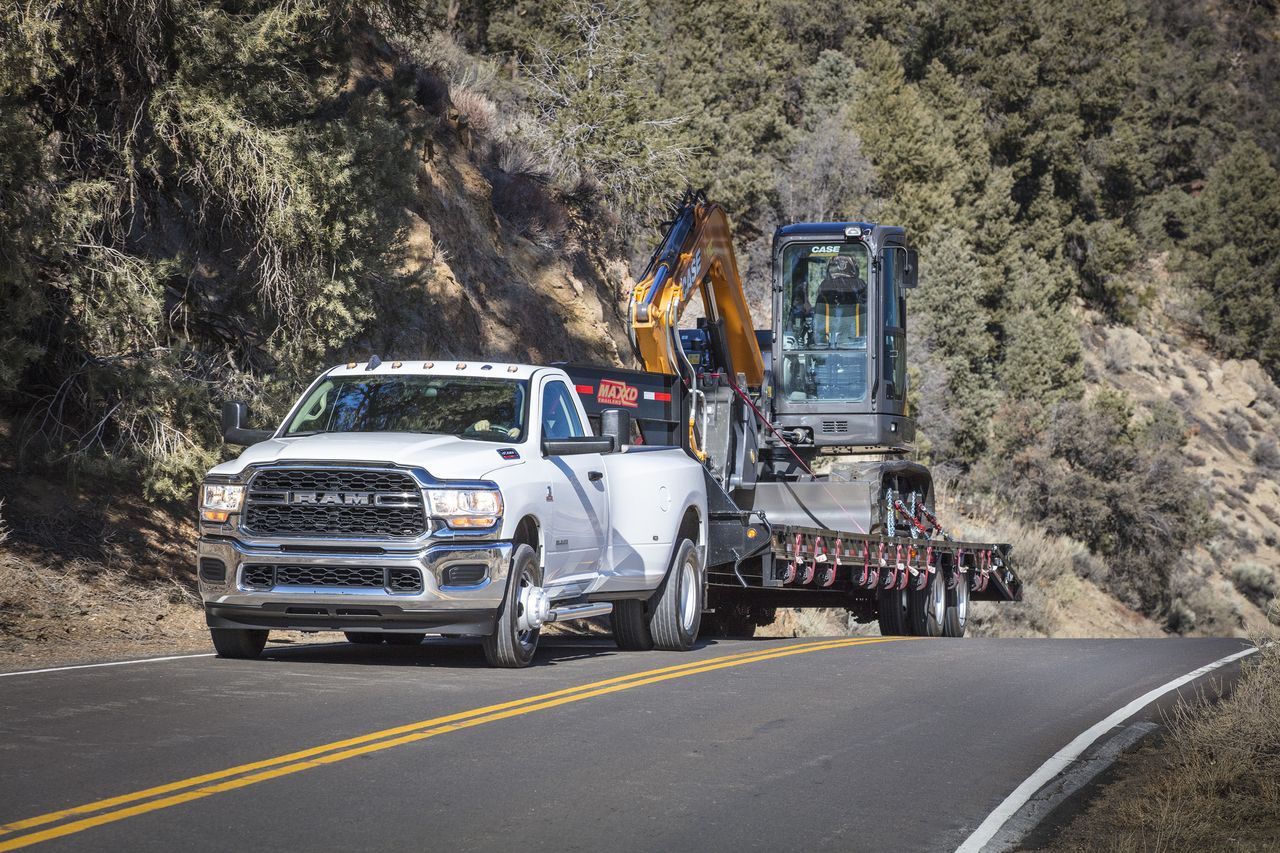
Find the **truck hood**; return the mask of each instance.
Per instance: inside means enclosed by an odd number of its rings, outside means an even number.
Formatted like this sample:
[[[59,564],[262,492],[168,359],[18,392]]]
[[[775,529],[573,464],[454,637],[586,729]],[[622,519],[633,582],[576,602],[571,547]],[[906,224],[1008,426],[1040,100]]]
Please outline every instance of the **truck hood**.
[[[274,463],[309,462],[389,463],[423,468],[438,479],[481,479],[500,469],[522,464],[523,458],[504,459],[499,450],[516,450],[522,458],[526,449],[513,445],[460,438],[455,436],[407,433],[323,433],[295,438],[276,438],[251,446],[239,458],[218,465],[209,472],[215,475],[237,475],[248,466]]]

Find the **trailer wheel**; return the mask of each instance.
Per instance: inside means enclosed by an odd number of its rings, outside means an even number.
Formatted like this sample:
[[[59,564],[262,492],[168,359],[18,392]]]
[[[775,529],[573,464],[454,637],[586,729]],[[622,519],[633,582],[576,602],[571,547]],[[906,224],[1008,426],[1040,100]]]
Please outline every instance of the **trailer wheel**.
[[[344,635],[348,642],[355,644],[381,644],[384,639],[384,635],[377,632],[344,632]]]
[[[942,571],[933,571],[929,582],[923,590],[909,590],[909,626],[910,634],[917,636],[943,637],[947,600],[947,592]]]
[[[878,597],[878,620],[881,636],[909,636],[909,629],[907,591],[894,589],[895,590],[880,590]]]
[[[482,639],[485,656],[491,666],[507,668],[517,668],[526,666],[532,661],[541,629],[519,630],[518,622],[522,589],[540,585],[539,568],[534,550],[525,543],[516,547],[513,555],[505,594],[497,616],[494,631]]]
[[[649,626],[655,648],[672,651],[686,651],[692,648],[698,636],[704,603],[703,572],[696,545],[687,538],[679,543],[673,564],[654,601]]]
[[[258,657],[264,648],[269,634],[268,630],[211,628],[210,633],[213,644],[220,657],[235,659],[253,659]]]
[[[610,618],[615,644],[623,651],[649,651],[655,646],[649,627],[644,601],[633,599],[615,601]]]
[[[944,625],[944,636],[956,638],[964,637],[967,629],[967,619],[970,596],[969,580],[967,576],[960,574],[953,589],[947,590],[946,600],[947,604]]]

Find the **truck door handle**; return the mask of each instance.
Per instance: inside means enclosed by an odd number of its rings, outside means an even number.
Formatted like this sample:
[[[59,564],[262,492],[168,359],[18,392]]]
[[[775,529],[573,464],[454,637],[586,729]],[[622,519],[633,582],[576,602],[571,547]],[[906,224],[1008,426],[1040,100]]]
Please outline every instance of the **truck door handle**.
[[[594,470],[588,472],[588,477],[589,481],[593,482],[597,482],[602,480],[604,476],[603,472]]]

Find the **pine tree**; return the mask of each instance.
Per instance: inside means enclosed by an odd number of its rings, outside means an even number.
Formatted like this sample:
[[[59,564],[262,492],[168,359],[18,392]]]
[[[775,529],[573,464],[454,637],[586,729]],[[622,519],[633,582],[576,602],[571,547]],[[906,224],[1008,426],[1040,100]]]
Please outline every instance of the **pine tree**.
[[[1267,154],[1249,139],[1236,144],[1210,172],[1200,201],[1201,225],[1189,242],[1199,255],[1190,267],[1203,294],[1204,328],[1222,350],[1235,358],[1258,358],[1273,375],[1280,370],[1280,342],[1274,332],[1280,324],[1280,174]]]

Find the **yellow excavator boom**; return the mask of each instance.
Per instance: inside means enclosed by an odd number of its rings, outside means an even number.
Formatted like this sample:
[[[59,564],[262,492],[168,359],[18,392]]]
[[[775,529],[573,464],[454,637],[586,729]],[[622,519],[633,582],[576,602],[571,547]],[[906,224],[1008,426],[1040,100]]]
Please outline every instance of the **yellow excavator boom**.
[[[630,329],[644,370],[682,376],[678,324],[696,289],[700,292],[708,320],[718,325],[723,338],[725,363],[731,379],[742,373],[748,387],[760,387],[764,377],[764,363],[735,257],[730,226],[724,210],[698,194],[687,194],[664,240],[634,290],[630,305]]]

